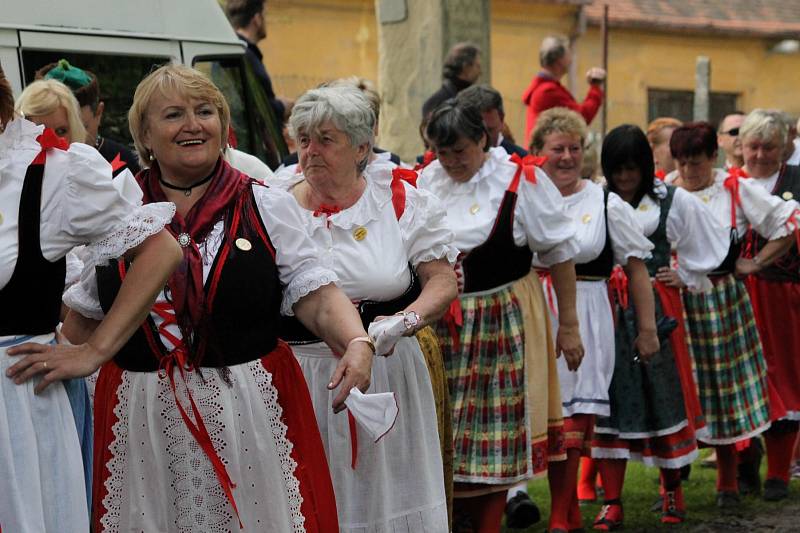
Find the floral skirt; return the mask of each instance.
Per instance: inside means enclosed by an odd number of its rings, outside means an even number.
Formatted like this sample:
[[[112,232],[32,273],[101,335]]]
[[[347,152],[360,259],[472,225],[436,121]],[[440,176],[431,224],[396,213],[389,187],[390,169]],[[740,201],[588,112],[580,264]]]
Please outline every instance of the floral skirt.
[[[186,424],[177,402],[196,423],[188,393],[195,402],[216,454],[235,486],[231,492],[245,531],[297,532],[306,531],[325,533],[338,530],[338,523],[333,490],[309,395],[299,366],[288,346],[281,342],[275,350],[260,359],[224,368],[203,368],[187,373],[184,381],[174,369],[176,392],[164,372],[127,372],[111,361],[102,367],[95,387],[95,467],[93,489],[93,528],[94,532],[163,531],[192,533],[200,531],[239,531],[239,522],[207,452]]]
[[[702,442],[713,445],[731,444],[759,434],[769,427],[770,419],[767,383],[767,369],[749,295],[743,283],[731,274],[711,279],[714,287],[700,294],[684,291],[683,298],[685,309],[689,351],[694,362],[699,396],[708,429],[708,436],[698,437]]]

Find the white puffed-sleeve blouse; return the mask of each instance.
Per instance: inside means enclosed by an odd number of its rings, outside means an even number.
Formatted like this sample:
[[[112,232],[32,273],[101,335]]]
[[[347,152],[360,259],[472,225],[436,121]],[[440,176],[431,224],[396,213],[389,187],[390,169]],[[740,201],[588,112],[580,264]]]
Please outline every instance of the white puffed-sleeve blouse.
[[[449,177],[438,160],[434,161],[423,170],[418,181],[418,188],[434,193],[446,206],[449,222],[455,233],[455,246],[463,253],[467,253],[485,242],[489,237],[504,196],[518,168],[503,148],[491,148],[485,162],[474,176],[468,182],[457,182]],[[518,195],[514,213],[513,237],[517,246],[527,246],[539,255],[540,261],[548,266],[572,259],[579,249],[574,239],[575,231],[574,224],[564,209],[564,203],[558,190],[543,170],[537,167],[535,171],[536,182],[532,183],[522,175],[517,191]]]

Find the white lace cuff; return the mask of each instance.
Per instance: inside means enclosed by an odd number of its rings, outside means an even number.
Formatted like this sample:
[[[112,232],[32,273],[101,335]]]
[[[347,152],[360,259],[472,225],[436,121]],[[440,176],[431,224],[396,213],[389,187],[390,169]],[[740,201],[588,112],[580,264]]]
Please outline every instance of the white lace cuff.
[[[62,300],[64,304],[84,317],[96,320],[101,320],[105,317],[102,309],[97,295],[91,295],[85,288],[83,282],[79,282],[70,286],[63,295]],[[94,277],[90,277],[91,281],[96,284]]]
[[[126,218],[118,228],[101,239],[86,246],[84,272],[113,259],[119,258],[126,252],[142,243],[146,238],[159,232],[171,221],[175,213],[175,204],[168,202],[159,202],[136,207]]]
[[[302,272],[293,278],[287,287],[285,287],[283,299],[281,307],[281,314],[288,316],[294,316],[293,308],[294,304],[307,295],[323,286],[339,282],[339,278],[335,272],[327,268],[316,266]]]

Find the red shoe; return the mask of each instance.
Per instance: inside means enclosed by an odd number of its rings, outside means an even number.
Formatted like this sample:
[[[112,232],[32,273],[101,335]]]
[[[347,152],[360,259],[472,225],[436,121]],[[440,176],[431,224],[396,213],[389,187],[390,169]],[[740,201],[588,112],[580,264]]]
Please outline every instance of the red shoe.
[[[673,491],[667,491],[664,493],[662,510],[661,523],[666,524],[679,524],[684,522],[686,514],[682,491],[681,487],[679,487]]]
[[[593,529],[601,531],[612,531],[620,529],[623,527],[623,512],[622,505],[620,500],[616,500],[612,501],[607,501],[602,507],[593,524]]]

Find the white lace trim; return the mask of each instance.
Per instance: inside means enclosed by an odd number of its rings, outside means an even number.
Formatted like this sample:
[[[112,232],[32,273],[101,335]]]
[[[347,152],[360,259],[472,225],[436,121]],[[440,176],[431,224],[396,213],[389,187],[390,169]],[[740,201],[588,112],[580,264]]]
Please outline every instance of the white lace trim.
[[[415,264],[418,264],[441,259],[446,258],[451,265],[455,265],[459,254],[458,250],[453,246],[442,244],[443,245],[438,245],[423,253],[414,258]]]
[[[282,421],[283,411],[278,399],[278,393],[272,382],[272,376],[264,367],[259,359],[248,364],[263,399],[266,411],[268,427],[275,440],[276,448],[281,465],[287,496],[293,531],[300,532],[305,532],[304,521],[305,519],[301,511],[303,499],[301,495],[299,481],[294,474],[298,465],[291,455],[293,445],[287,437],[287,427]]]
[[[89,271],[111,259],[115,259],[121,256],[128,250],[142,243],[146,238],[159,232],[171,221],[175,213],[175,204],[168,202],[159,202],[136,207],[126,218],[118,228],[100,240],[86,246],[84,271],[84,275]]]
[[[337,274],[328,268],[318,266],[309,269],[296,276],[285,289],[283,299],[281,306],[281,313],[286,316],[294,316],[293,305],[307,295],[323,286],[339,282],[339,278]]]
[[[108,533],[114,533],[119,531],[121,515],[122,497],[126,478],[128,450],[128,402],[130,383],[127,374],[123,371],[120,384],[117,390],[117,403],[113,411],[118,420],[112,427],[114,439],[109,446],[111,458],[107,464],[109,475],[104,484],[107,492],[102,502],[103,512],[100,521],[104,531]]]

